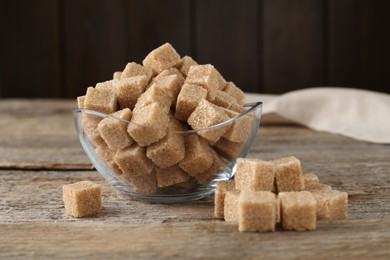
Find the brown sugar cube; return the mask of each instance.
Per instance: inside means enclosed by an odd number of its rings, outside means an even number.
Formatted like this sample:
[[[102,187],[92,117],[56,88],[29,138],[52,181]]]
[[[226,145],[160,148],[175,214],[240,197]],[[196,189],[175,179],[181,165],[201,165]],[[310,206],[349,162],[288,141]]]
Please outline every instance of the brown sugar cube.
[[[225,138],[221,138],[217,143],[213,145],[213,147],[220,155],[229,160],[231,160],[237,157],[240,153],[244,145],[244,143],[240,143],[232,142],[228,140]]]
[[[279,159],[273,161],[275,165],[275,175],[276,187],[278,192],[285,191],[299,191],[304,189],[304,183],[303,176],[299,159],[293,156]]]
[[[199,136],[195,134],[191,134],[185,137],[185,158],[179,162],[179,167],[185,171],[185,172],[191,176],[195,176],[207,170],[212,166],[213,160],[211,148],[210,148],[205,140]]]
[[[230,106],[230,110],[240,113],[246,112],[247,110],[244,106],[236,103],[233,103],[231,107]]]
[[[140,176],[147,175],[151,174],[154,165],[151,160],[146,157],[146,152],[144,147],[141,147],[133,143],[133,145],[124,149],[117,151],[113,158],[115,162],[126,176]]]
[[[115,154],[113,151],[108,148],[108,146],[98,146],[95,150],[95,152],[101,160],[103,160],[110,169],[117,175],[122,175],[123,173],[119,167],[114,161],[113,158]]]
[[[317,202],[317,220],[344,220],[348,218],[348,195],[346,192],[342,192],[334,190],[322,190],[320,191],[316,191],[312,192],[313,195]]]
[[[298,231],[311,230],[316,230],[316,201],[314,197],[310,192],[306,191],[301,191],[299,192],[280,192],[278,195],[280,199],[281,215],[281,219],[282,227],[287,230],[294,230]]]
[[[136,106],[133,111],[133,115],[131,121],[128,126],[127,130],[131,137],[141,146],[146,146],[158,141],[162,139],[166,134],[170,119],[168,113],[164,107],[157,103],[151,103],[150,105],[138,107]]]
[[[312,173],[305,173],[307,174],[303,174],[304,182],[305,186],[310,183],[319,183],[319,177]]]
[[[172,117],[168,129],[167,134],[159,141],[148,146],[146,154],[148,158],[152,160],[158,167],[163,168],[167,168],[172,166],[176,164],[182,160],[185,156],[185,149],[184,138],[183,134],[175,132],[180,126],[176,119]]]
[[[245,142],[247,139],[251,130],[253,120],[254,120],[253,116],[249,115],[244,115],[234,120],[229,128],[226,132],[223,137],[230,141],[240,143]],[[225,113],[231,118],[235,118],[240,114],[236,112],[231,110],[225,109]]]
[[[105,88],[97,89],[92,87],[88,87],[84,102],[84,107],[87,109],[96,110],[105,113],[109,114],[115,112],[117,108],[117,99],[116,94],[114,88],[108,89],[109,88]]]
[[[105,142],[100,135],[99,131],[98,130],[98,125],[99,123],[102,119],[102,117],[84,112],[83,111],[82,118],[82,123],[84,131],[89,140],[93,145],[97,147],[100,146],[106,146]]]
[[[114,82],[118,81],[116,80],[107,80],[109,81],[99,82],[95,85],[95,89],[101,90],[100,89],[112,90],[114,87]]]
[[[150,52],[145,58],[142,63],[146,67],[150,68],[157,73],[159,73],[168,68],[173,67],[180,62],[180,56],[172,46],[171,44],[167,43],[166,43]]]
[[[227,83],[226,81],[217,69],[215,69],[219,85],[218,83],[218,89],[220,90],[224,89]]]
[[[210,64],[206,64],[208,65],[195,65],[191,66],[186,79],[186,83],[189,83],[201,86],[207,90],[207,99],[211,101],[215,99],[217,92],[219,88],[219,84],[217,72],[215,68]]]
[[[199,130],[206,128],[219,124],[228,120],[229,118],[223,110],[223,109],[215,105],[204,99],[202,99],[197,106],[188,119],[188,123],[193,129],[198,130],[198,134],[207,140],[208,140],[210,144],[215,144],[227,131],[231,124],[227,124],[213,128],[205,130]]]
[[[319,191],[331,191],[332,189],[333,188],[329,185],[324,184],[320,183],[306,183],[305,186],[304,190],[312,192]]]
[[[237,158],[237,164],[235,178],[236,188],[237,190],[264,191],[272,191],[274,184],[274,164],[271,162],[258,159],[242,158]]]
[[[239,231],[246,231],[273,232],[275,231],[276,209],[275,204],[276,199],[275,194],[269,191],[252,191],[246,190],[241,192],[238,203],[238,223]]]
[[[184,56],[181,60],[178,67],[181,74],[187,77],[190,67],[194,65],[198,65],[192,58],[188,56]]]
[[[155,80],[155,83],[169,94],[171,99],[170,102],[174,108],[175,104],[176,106],[176,101],[182,86],[182,80],[176,75],[167,75],[169,76],[160,77],[159,79]]]
[[[130,109],[127,108],[116,112],[112,114],[115,118],[111,117],[107,117],[102,120],[98,125],[98,130],[101,136],[105,142],[111,150],[118,150],[127,147],[133,143],[133,139],[129,135],[127,131],[128,121],[131,119],[132,113]],[[123,122],[122,120],[127,120]]]
[[[172,97],[170,93],[160,85],[156,83],[153,83],[152,86],[147,89],[139,98],[136,104],[136,108],[138,107],[142,107],[147,106],[153,103],[158,103],[161,107],[166,113],[168,112],[171,106],[172,102]]]
[[[234,190],[230,190],[232,191],[226,191],[225,195],[224,204],[224,217],[225,221],[238,222],[238,203],[240,195],[240,191]]]
[[[198,183],[203,184],[208,182],[220,172],[224,169],[226,168],[226,164],[224,160],[211,148],[210,149],[212,156],[213,159],[212,160],[213,162],[210,168],[206,170],[195,175],[195,179],[196,179]]]
[[[199,103],[201,99],[206,99],[207,95],[207,90],[197,85],[186,83],[185,82],[183,86],[182,86],[177,98],[176,106],[175,115],[176,118],[183,121],[187,121],[188,118],[195,109]]]
[[[134,190],[133,191],[138,193],[145,194],[153,194],[157,193],[158,189],[157,184],[157,180],[155,171],[152,171],[149,175],[136,176],[129,174],[124,173],[121,177],[125,180],[130,183],[134,186]]]
[[[214,216],[217,218],[224,218],[224,201],[226,192],[229,191],[235,190],[235,185],[234,180],[222,180],[217,183],[215,192],[214,201]]]
[[[185,79],[178,69],[173,67],[164,70],[155,77],[152,80],[150,84],[151,84],[166,76],[175,75],[177,76],[181,86],[182,84],[183,86]]]
[[[62,187],[63,195],[63,199],[66,211],[66,213],[74,217],[80,218],[97,214],[101,209],[101,191],[100,186],[89,181],[83,181],[72,184],[64,185]]]
[[[113,73],[113,79],[116,80],[120,80],[121,79],[122,71],[117,71]]]
[[[237,87],[233,82],[227,82],[224,88],[223,87],[223,91],[230,95],[231,97],[235,98],[237,103],[241,105],[244,104],[245,96],[244,92]]]
[[[151,68],[144,66],[141,65],[134,62],[131,62],[127,64],[121,75],[121,79],[137,76],[146,76],[147,82],[149,82],[153,76],[154,74],[153,70]]]
[[[235,102],[236,104],[236,100],[228,94],[227,93],[220,90],[217,90],[216,95],[212,103],[218,106],[226,108],[231,108],[231,107]]]
[[[187,174],[176,165],[173,166],[168,168],[162,169],[157,167],[156,169],[156,173],[157,183],[158,187],[161,188],[181,183],[187,182],[190,178]]]
[[[77,98],[77,102],[78,108],[84,108],[84,104],[85,96],[78,96]]]
[[[115,82],[114,84],[116,91],[117,98],[118,104],[121,109],[127,108],[134,109],[136,103],[138,99],[144,92],[148,83],[148,80],[146,76],[142,75],[140,76],[136,76],[122,79]]]

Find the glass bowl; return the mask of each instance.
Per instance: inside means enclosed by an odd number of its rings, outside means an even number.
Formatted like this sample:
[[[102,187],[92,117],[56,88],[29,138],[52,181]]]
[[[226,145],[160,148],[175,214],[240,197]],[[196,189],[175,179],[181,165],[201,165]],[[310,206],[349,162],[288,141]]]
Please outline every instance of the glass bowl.
[[[85,152],[96,169],[105,179],[109,183],[123,193],[133,198],[155,203],[176,203],[197,200],[209,196],[215,191],[216,183],[221,180],[227,180],[234,176],[237,157],[246,157],[259,129],[262,110],[262,102],[244,104],[245,112],[229,114],[231,119],[204,129],[194,130],[166,130],[138,125],[133,122],[128,121],[97,111],[80,108],[72,109],[76,128],[80,142]],[[115,134],[128,129],[130,125],[144,128],[144,133],[165,131],[165,137],[154,144],[143,147],[139,146],[136,141],[126,147],[116,151],[110,149],[101,134],[101,126],[109,119],[108,123],[120,128]],[[216,143],[215,136],[221,136]],[[181,148],[169,149],[176,145]],[[174,142],[166,141],[172,137]],[[213,136],[213,140],[211,143],[209,136]]]

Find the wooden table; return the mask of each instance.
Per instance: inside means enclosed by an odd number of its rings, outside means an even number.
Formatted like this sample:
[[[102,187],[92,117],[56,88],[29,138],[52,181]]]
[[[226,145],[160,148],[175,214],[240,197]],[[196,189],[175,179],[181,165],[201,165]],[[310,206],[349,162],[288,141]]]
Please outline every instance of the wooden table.
[[[316,173],[322,182],[349,193],[349,217],[347,221],[319,222],[317,230],[310,232],[290,232],[278,230],[274,233],[240,233],[236,225],[213,219],[213,197],[189,204],[162,205],[139,202],[123,196],[105,182],[92,167],[78,142],[70,110],[75,106],[75,102],[60,100],[1,100],[0,105],[0,258],[16,257],[51,258],[181,258],[225,258],[229,259],[254,258],[273,258],[277,259],[304,258],[326,259],[335,258],[365,259],[390,257],[390,146],[365,143],[340,136],[317,132],[295,125],[262,125],[249,156],[266,159],[272,159],[290,155],[300,158],[304,171]],[[103,211],[96,217],[80,219],[70,217],[65,212],[62,200],[61,185],[88,179],[103,185]]]

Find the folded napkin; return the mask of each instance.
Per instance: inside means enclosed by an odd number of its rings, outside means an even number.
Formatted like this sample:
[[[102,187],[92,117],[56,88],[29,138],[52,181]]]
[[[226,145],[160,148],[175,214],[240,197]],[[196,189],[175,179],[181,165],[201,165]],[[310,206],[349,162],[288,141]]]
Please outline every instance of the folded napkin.
[[[275,114],[280,116],[277,121],[285,119],[301,124],[316,130],[339,134],[356,139],[375,143],[390,144],[390,95],[366,90],[353,89],[330,87],[319,87],[293,91],[279,96],[271,95],[256,95],[251,94],[247,95],[247,101],[264,100],[263,111],[264,116]]]

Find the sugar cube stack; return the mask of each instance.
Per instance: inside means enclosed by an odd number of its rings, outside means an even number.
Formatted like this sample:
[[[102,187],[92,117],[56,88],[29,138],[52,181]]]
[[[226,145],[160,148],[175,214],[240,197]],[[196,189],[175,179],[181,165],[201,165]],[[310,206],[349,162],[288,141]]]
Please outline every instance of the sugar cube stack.
[[[246,115],[221,126],[213,127],[238,116],[247,109],[243,106],[245,94],[232,81],[227,81],[212,64],[199,64],[189,56],[181,57],[170,43],[166,43],[151,51],[140,63],[128,62],[123,69],[114,72],[112,78],[88,88],[85,95],[77,98],[78,107],[105,113],[107,117],[90,115],[84,112],[82,118],[84,130],[96,153],[118,179],[132,184],[137,192],[144,192],[148,194],[157,193],[168,187],[194,182],[201,184],[207,183],[226,167],[228,160],[236,159],[247,140],[253,122],[253,117]],[[183,134],[184,130],[196,130],[189,134]]]
[[[217,183],[214,201],[214,214],[216,218],[223,218],[227,221],[238,223],[238,230],[244,232],[252,231],[263,232],[275,232],[276,223],[280,223],[281,227],[286,230],[306,231],[316,229],[318,220],[326,220],[330,221],[347,219],[348,213],[348,193],[334,190],[328,185],[322,184],[314,173],[302,174],[300,160],[291,156],[268,161],[252,158],[237,158],[235,180],[221,181]]]

